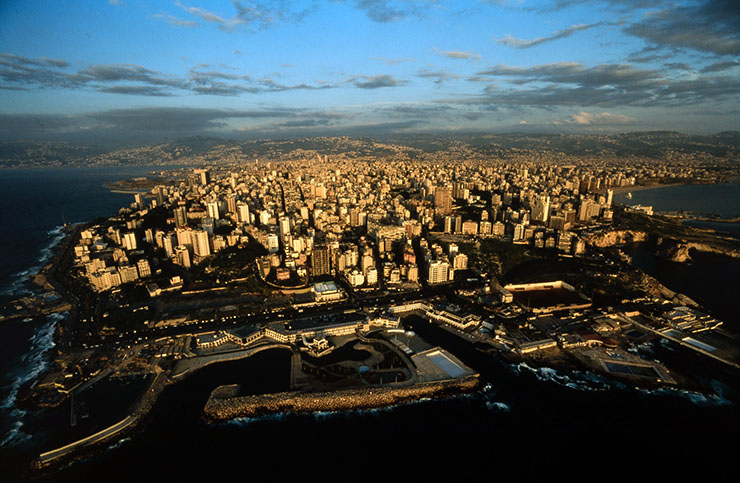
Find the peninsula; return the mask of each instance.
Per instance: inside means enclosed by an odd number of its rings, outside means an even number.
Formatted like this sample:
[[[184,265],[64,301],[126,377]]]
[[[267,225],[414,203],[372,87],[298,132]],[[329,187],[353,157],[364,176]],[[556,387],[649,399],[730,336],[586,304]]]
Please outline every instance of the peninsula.
[[[287,351],[290,361],[286,388],[261,394],[235,382],[214,386],[201,414],[206,422],[270,414],[371,408],[474,391],[482,386],[479,361],[489,359],[592,372],[640,388],[670,387],[706,391],[701,379],[654,357],[649,346],[658,340],[735,370],[740,368],[739,336],[693,299],[671,290],[630,264],[621,246],[629,242],[654,241],[656,252],[676,260],[696,250],[738,256],[740,243],[732,237],[689,227],[644,208],[613,203],[613,191],[652,183],[656,178],[649,165],[612,158],[532,159],[419,159],[400,150],[390,157],[332,155],[301,149],[277,161],[246,156],[199,168],[180,168],[111,186],[134,190],[131,203],[112,216],[69,227],[51,262],[35,276],[41,295],[18,301],[10,318],[59,312],[66,315],[56,328],[56,353],[50,370],[20,394],[19,405],[63,416],[69,426],[33,463],[38,471],[50,471],[71,460],[99,450],[102,442],[132,434],[147,417],[162,391],[205,368],[271,351]],[[736,169],[717,160],[723,171],[709,169],[707,163],[661,168],[660,180],[702,178],[707,182],[724,180]],[[99,411],[93,406],[103,393],[120,394],[117,410]]]

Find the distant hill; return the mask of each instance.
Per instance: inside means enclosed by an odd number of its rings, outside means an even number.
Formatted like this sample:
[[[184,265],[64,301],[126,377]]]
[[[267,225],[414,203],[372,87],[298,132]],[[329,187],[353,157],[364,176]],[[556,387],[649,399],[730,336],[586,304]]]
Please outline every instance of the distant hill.
[[[317,155],[367,159],[395,158],[416,159],[425,157],[459,159],[505,159],[518,154],[551,152],[574,156],[636,157],[663,160],[687,155],[694,156],[740,159],[740,131],[728,131],[712,135],[690,135],[667,131],[653,131],[606,135],[546,134],[511,133],[505,134],[425,134],[379,137],[314,137],[290,139],[270,139],[237,141],[203,136],[189,137],[148,145],[118,149],[110,151],[95,146],[56,142],[13,141],[0,143],[0,167],[104,166],[109,165],[198,165],[240,162],[257,159],[274,160],[313,157]]]

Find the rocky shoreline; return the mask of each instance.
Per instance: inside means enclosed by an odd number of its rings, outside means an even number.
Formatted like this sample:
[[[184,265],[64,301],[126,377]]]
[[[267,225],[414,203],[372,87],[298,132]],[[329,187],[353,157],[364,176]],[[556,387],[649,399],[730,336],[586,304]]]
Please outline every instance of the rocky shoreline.
[[[656,255],[672,262],[683,263],[691,260],[690,250],[695,250],[700,252],[713,253],[734,258],[740,258],[740,249],[733,249],[729,247],[718,247],[711,244],[666,238],[661,238],[657,239]]]
[[[648,233],[644,231],[630,230],[613,230],[603,233],[602,233],[597,236],[587,237],[586,242],[599,248],[604,248],[627,244],[630,243],[635,243],[648,241],[649,237]]]
[[[725,239],[709,238],[705,241],[693,241],[672,236],[653,236],[646,231],[632,230],[613,230],[585,239],[590,245],[600,248],[606,248],[633,243],[645,242],[655,240],[655,255],[671,261],[682,263],[691,260],[690,250],[708,253],[713,253],[734,258],[740,258],[740,248],[735,248]]]
[[[213,422],[245,417],[253,417],[285,412],[298,413],[306,413],[320,411],[334,411],[372,409],[417,400],[421,398],[442,397],[473,391],[481,386],[480,378],[476,375],[460,379],[396,387],[371,387],[322,392],[288,392],[247,396],[236,396],[238,386],[221,386],[212,392],[203,410],[203,418]]]

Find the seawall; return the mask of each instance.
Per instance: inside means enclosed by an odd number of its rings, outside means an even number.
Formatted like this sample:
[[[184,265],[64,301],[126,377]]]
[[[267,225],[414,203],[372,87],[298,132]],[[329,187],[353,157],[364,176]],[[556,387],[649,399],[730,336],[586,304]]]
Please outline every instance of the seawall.
[[[301,413],[320,411],[332,411],[369,409],[388,406],[429,397],[441,397],[473,391],[481,385],[477,374],[466,378],[400,387],[367,387],[326,392],[288,392],[250,396],[241,396],[233,397],[234,387],[216,388],[211,394],[204,408],[203,415],[206,420],[215,421],[232,419],[242,417],[252,417],[284,412]]]

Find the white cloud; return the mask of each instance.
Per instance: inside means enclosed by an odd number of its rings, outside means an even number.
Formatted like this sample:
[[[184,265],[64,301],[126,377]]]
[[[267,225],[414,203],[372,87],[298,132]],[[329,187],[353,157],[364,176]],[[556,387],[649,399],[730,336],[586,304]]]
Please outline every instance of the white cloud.
[[[587,125],[601,125],[624,124],[629,124],[635,122],[637,119],[624,115],[614,114],[607,112],[598,113],[594,114],[583,111],[572,115],[561,122],[566,124]],[[560,122],[556,121],[552,124],[560,124]]]
[[[452,59],[479,60],[481,56],[472,52],[462,51],[441,51],[435,47],[434,50],[436,53]]]

